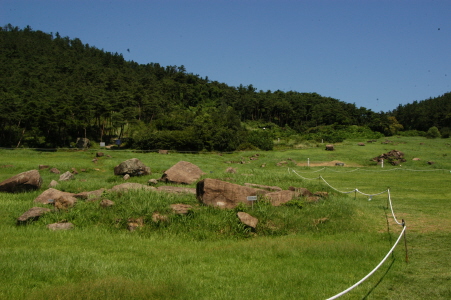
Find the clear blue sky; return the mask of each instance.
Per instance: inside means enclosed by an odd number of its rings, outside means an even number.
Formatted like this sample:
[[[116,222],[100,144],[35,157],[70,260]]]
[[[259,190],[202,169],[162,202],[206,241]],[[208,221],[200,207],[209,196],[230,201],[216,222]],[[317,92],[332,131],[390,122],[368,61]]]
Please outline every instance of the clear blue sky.
[[[154,62],[163,65],[184,65],[189,72],[233,86],[252,84],[257,90],[313,92],[377,111],[394,110],[398,105],[439,96],[451,90],[451,0],[424,1],[410,0],[334,0],[299,1],[281,0],[163,0],[159,1],[115,0],[71,0],[0,0],[0,26],[10,24],[22,28],[28,25],[33,29],[75,38],[105,51],[122,53],[125,59],[144,64]]]

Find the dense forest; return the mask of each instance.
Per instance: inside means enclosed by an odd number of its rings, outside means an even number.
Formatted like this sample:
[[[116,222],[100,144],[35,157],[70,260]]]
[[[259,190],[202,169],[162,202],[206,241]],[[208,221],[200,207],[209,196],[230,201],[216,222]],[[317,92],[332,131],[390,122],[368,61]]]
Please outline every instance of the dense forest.
[[[451,115],[451,94],[446,94],[441,97],[398,107],[394,112],[374,112],[368,109],[314,93],[271,91],[258,90],[252,85],[234,87],[187,72],[184,66],[162,66],[157,63],[139,64],[133,61],[126,61],[121,54],[108,52],[83,43],[77,38],[62,37],[59,33],[47,33],[27,27],[23,29],[8,24],[0,29],[0,147],[69,147],[81,136],[96,142],[112,143],[115,138],[126,142],[127,146],[140,149],[169,149],[199,151],[203,150],[229,151],[251,147],[267,150],[272,149],[272,139],[283,136],[298,135],[311,139],[322,139],[327,142],[336,142],[343,138],[336,133],[345,131],[369,135],[394,135],[404,128],[410,131],[425,131],[434,125],[445,132],[449,131]]]

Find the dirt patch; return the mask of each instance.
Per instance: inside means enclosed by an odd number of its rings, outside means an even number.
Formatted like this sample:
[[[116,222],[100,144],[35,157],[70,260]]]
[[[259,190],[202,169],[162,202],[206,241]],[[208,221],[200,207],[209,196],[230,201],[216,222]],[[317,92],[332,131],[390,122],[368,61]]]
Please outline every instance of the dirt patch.
[[[322,167],[331,166],[336,166],[338,162],[338,164],[342,164],[343,162],[336,160],[328,162],[310,162],[309,165],[311,167],[319,167],[324,166]],[[343,166],[346,167],[362,167],[361,165],[352,163],[350,164],[345,163]],[[297,163],[297,166],[307,166],[307,163],[303,163]],[[341,165],[340,167],[342,167]]]

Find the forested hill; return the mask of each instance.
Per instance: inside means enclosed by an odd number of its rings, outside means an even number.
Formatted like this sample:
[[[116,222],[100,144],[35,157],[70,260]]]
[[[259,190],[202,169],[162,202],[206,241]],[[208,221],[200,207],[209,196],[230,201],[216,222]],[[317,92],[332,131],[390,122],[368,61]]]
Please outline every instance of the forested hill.
[[[417,101],[404,105],[399,105],[392,113],[403,126],[405,130],[416,130],[425,131],[434,126],[440,129],[441,135],[445,137],[449,136],[451,132],[451,93],[447,93],[441,96],[421,101]]]
[[[187,72],[184,66],[161,66],[157,63],[141,64],[131,61],[125,61],[121,54],[107,52],[84,43],[77,38],[62,37],[58,34],[47,33],[27,27],[23,29],[9,25],[0,28],[0,147],[67,147],[79,137],[85,137],[97,142],[103,141],[109,143],[114,138],[128,138],[129,145],[147,149],[216,150],[225,151],[234,150],[244,144],[252,144],[262,148],[258,143],[271,138],[268,134],[249,131],[242,124],[258,124],[267,128],[278,127],[290,132],[301,133],[313,127],[324,125],[350,125],[367,126],[373,130],[387,133],[391,121],[389,115],[376,113],[368,109],[313,93],[258,91],[251,85],[234,87]]]

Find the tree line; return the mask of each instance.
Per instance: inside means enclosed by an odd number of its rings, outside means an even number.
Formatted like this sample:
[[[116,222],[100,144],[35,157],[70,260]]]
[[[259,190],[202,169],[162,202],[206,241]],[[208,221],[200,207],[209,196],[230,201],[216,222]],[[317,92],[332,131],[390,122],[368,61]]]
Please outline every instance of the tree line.
[[[302,93],[294,91],[258,91],[252,84],[235,87],[187,72],[184,66],[162,66],[157,63],[139,64],[133,61],[126,61],[121,54],[108,52],[83,43],[77,38],[62,37],[59,33],[47,33],[27,27],[21,29],[8,24],[0,29],[0,147],[69,147],[79,137],[85,137],[94,141],[110,143],[115,138],[126,140],[129,146],[142,149],[206,150],[231,151],[247,145],[269,150],[276,131],[270,129],[278,127],[278,133],[293,134],[306,134],[314,128],[345,126],[357,126],[388,135],[396,133],[405,123],[408,129],[424,130],[424,124],[408,123],[409,116],[401,106],[389,113],[377,112],[316,93]]]

